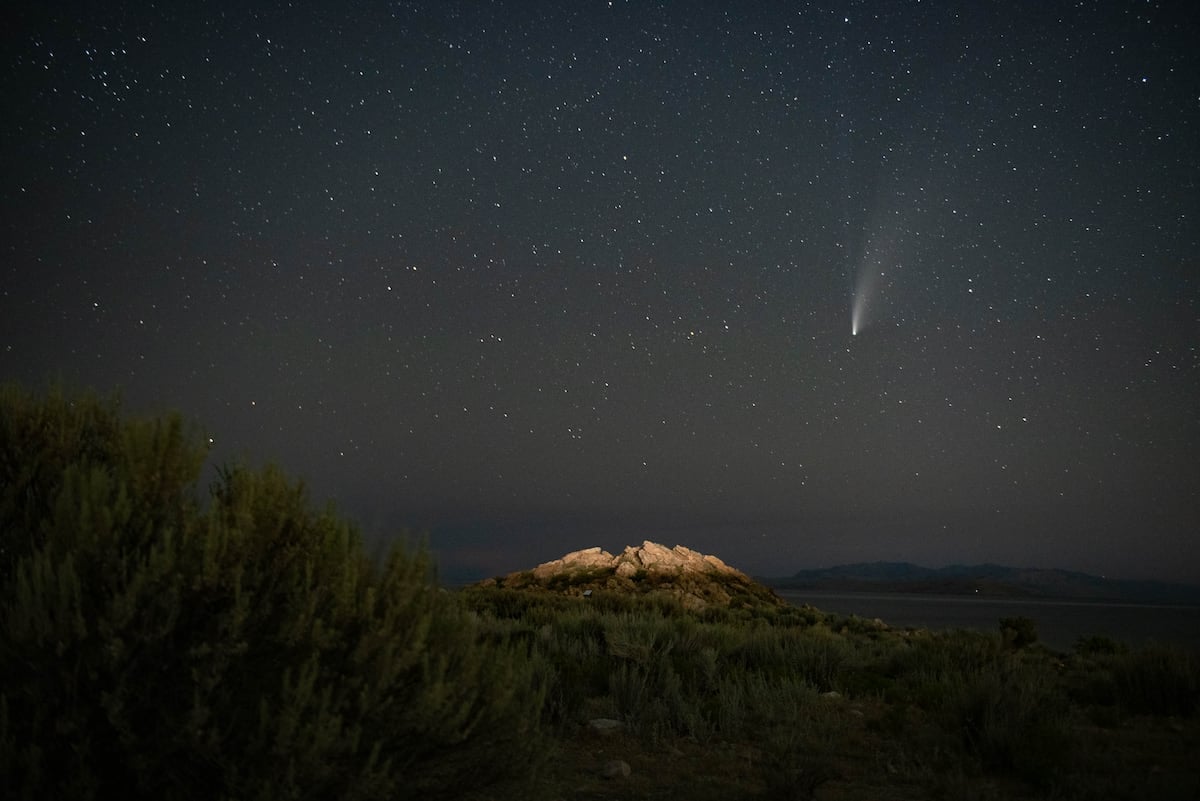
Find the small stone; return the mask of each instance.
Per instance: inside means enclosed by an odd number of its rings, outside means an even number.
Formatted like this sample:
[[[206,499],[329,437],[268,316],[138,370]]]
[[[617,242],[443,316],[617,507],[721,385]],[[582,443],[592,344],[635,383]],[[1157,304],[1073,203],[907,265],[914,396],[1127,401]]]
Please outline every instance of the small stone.
[[[587,725],[588,729],[603,736],[607,736],[619,731],[625,727],[621,721],[607,718],[596,718],[588,721]]]
[[[610,760],[602,767],[601,774],[604,778],[609,779],[628,778],[631,774],[631,768],[629,764],[623,760]]]

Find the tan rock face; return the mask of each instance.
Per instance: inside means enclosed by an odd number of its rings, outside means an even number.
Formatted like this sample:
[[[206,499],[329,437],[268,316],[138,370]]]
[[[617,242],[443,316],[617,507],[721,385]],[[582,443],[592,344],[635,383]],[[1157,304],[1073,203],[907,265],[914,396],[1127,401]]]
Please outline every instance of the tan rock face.
[[[632,578],[637,574],[638,569],[631,561],[620,561],[615,570],[617,576],[624,578]]]
[[[705,555],[681,545],[670,548],[645,540],[641,546],[627,546],[620,555],[615,556],[597,546],[569,553],[560,558],[538,565],[533,571],[533,575],[540,579],[564,572],[597,569],[613,569],[622,577],[634,576],[639,570],[670,573],[696,572],[735,575],[744,575],[715,556]]]
[[[597,589],[626,592],[664,592],[678,598],[686,607],[699,609],[711,604],[726,605],[738,598],[740,603],[785,604],[774,593],[715,556],[707,555],[678,544],[672,548],[645,540],[640,546],[629,546],[616,556],[597,546],[569,553],[562,557],[539,565],[531,571],[514,573],[491,584],[513,588],[549,588],[572,595],[580,595]]]
[[[643,566],[649,568],[680,564],[681,560],[676,557],[673,551],[668,549],[664,546],[646,540],[641,547],[635,550],[631,547],[626,549],[625,556],[635,559]]]
[[[569,553],[558,559],[537,566],[532,573],[538,578],[545,578],[558,573],[599,568],[604,569],[612,566],[615,558],[610,554],[598,547],[594,547]]]

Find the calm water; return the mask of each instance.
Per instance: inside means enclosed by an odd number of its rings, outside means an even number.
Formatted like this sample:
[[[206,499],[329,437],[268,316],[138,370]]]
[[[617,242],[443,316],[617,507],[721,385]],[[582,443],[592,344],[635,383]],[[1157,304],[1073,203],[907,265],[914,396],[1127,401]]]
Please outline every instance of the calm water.
[[[972,596],[936,596],[884,593],[840,593],[778,590],[779,595],[795,605],[809,604],[826,612],[880,619],[894,628],[915,627],[930,629],[975,629],[997,631],[1000,618],[1023,616],[1035,620],[1040,641],[1052,648],[1067,651],[1081,636],[1102,635],[1135,646],[1151,641],[1174,644],[1200,650],[1200,607],[1017,599],[980,598]]]

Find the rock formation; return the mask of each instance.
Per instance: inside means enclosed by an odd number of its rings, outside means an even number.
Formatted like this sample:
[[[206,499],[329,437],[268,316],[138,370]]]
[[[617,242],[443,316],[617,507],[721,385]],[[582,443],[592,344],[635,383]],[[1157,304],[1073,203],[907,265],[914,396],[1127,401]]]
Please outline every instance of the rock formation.
[[[514,573],[499,579],[489,580],[483,584],[518,589],[545,589],[571,595],[588,595],[596,589],[640,593],[658,592],[676,597],[688,608],[699,609],[712,604],[730,606],[768,605],[777,606],[786,604],[768,588],[756,582],[715,556],[703,554],[681,545],[671,548],[646,540],[641,546],[628,546],[617,556],[595,547],[569,553],[560,558],[539,565],[532,570]]]

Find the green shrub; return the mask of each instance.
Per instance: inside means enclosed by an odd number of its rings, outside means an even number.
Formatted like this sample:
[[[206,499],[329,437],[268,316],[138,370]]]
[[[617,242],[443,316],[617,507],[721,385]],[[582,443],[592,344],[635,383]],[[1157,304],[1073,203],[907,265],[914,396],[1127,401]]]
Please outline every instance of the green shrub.
[[[0,771],[11,798],[334,798],[451,797],[509,773],[528,774],[539,751],[539,727],[548,669],[517,643],[487,642],[477,621],[432,585],[428,558],[394,549],[381,566],[366,559],[358,534],[329,510],[312,510],[304,490],[275,470],[226,469],[212,487],[206,508],[197,503],[194,484],[206,451],[175,417],[143,422],[121,420],[116,402],[53,393],[41,400],[11,387],[0,394]]]
[[[1085,669],[1076,669],[1071,672],[1066,683],[1066,692],[1073,702],[1087,706],[1112,707],[1117,706],[1119,692],[1116,680],[1111,669],[1105,664],[1088,664]]]
[[[1155,645],[1112,657],[1111,666],[1118,704],[1134,712],[1163,715],[1193,716],[1200,707],[1200,663],[1193,654],[1178,648]]]
[[[854,658],[852,649],[843,638],[822,627],[806,629],[772,627],[749,632],[745,635],[741,644],[732,651],[731,658],[741,669],[795,682],[820,690],[831,690],[842,686],[842,678]]]
[[[1125,645],[1106,636],[1098,635],[1087,636],[1076,639],[1073,650],[1079,656],[1096,656],[1115,655],[1125,653],[1129,650]]]
[[[999,637],[995,635],[966,630],[957,630],[943,633],[927,634],[911,639],[909,647],[893,651],[884,670],[885,674],[901,680],[910,686],[931,685],[936,686],[950,679],[980,674],[993,668],[1003,655]]]
[[[1007,647],[1017,650],[1024,648],[1037,642],[1038,638],[1035,621],[1030,618],[1021,616],[1000,619],[999,625],[1003,641]]]
[[[606,620],[605,638],[610,659],[609,697],[613,713],[628,723],[632,730],[655,740],[668,735],[706,736],[712,726],[702,707],[703,693],[699,691],[704,682],[712,680],[715,669],[715,656],[706,656],[704,648],[696,649],[700,641],[687,635],[689,626],[686,620],[622,616]],[[706,662],[711,659],[714,664],[706,668]]]
[[[1046,786],[1051,782],[1057,769],[1065,763],[1070,746],[1070,728],[1064,700],[1058,696],[1044,672],[1017,665],[997,665],[990,669],[944,683],[940,709],[946,731],[958,733],[967,752],[977,758],[985,769],[996,772],[1012,772],[1037,785]]]

